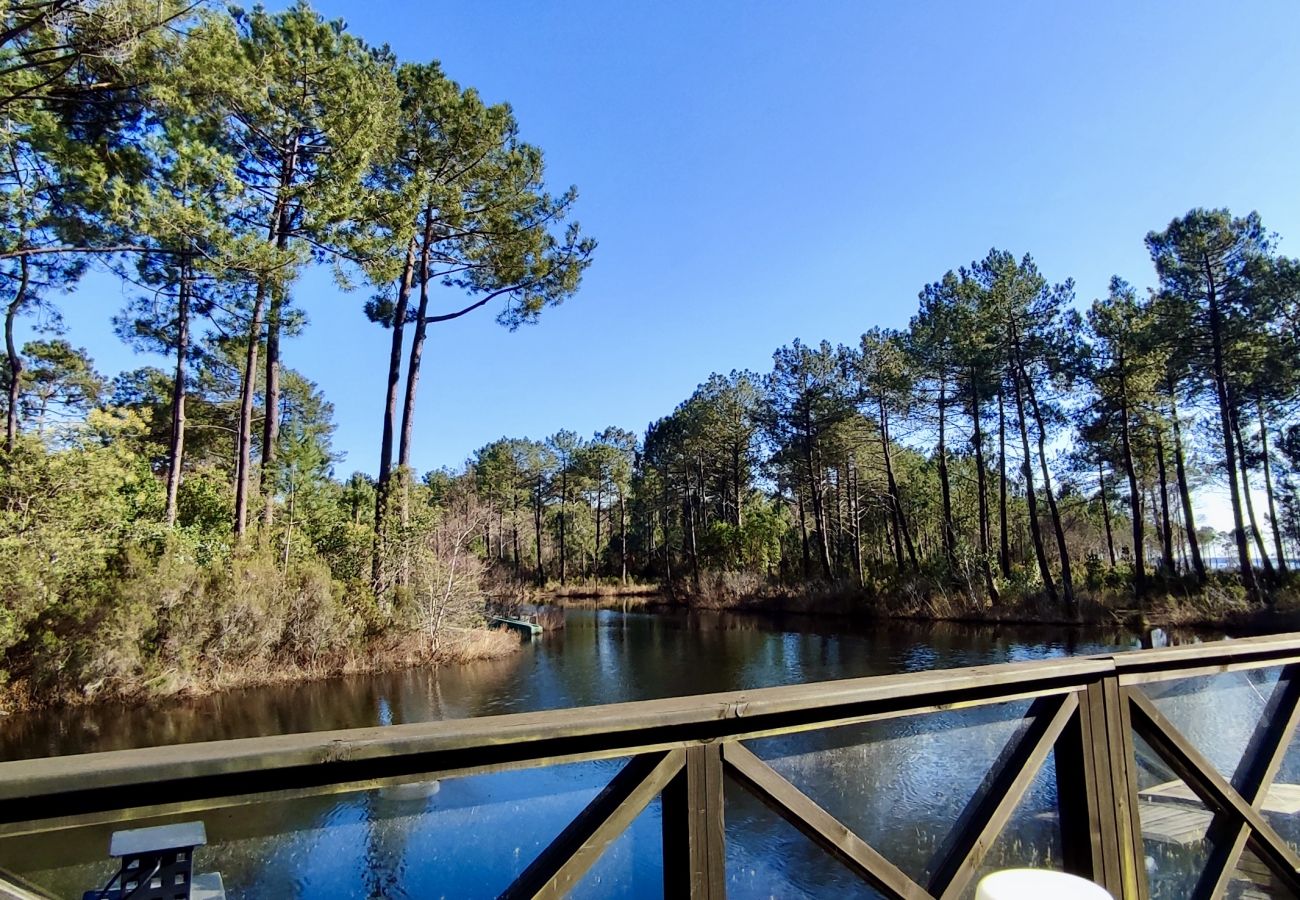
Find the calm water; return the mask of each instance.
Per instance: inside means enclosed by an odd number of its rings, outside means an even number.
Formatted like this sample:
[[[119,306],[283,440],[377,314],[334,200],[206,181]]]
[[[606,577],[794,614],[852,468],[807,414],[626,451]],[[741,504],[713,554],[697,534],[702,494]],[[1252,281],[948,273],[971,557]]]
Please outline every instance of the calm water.
[[[715,614],[624,614],[612,611],[568,611],[566,626],[505,659],[460,666],[234,692],[197,701],[146,708],[103,707],[0,721],[0,755],[7,759],[211,739],[453,718],[1105,651],[1139,646],[1137,634],[1042,629],[888,625],[848,631],[844,623]],[[606,760],[204,813],[210,844],[198,854],[198,870],[221,870],[231,898],[494,897],[612,777],[622,762]],[[1015,729],[1028,704],[1022,703],[752,742],[751,749],[917,879],[925,877],[952,824]],[[727,791],[728,889],[731,897],[875,896],[789,826],[729,784]],[[1158,701],[1180,727],[1218,747],[1215,761],[1230,774],[1273,682],[1265,672],[1183,688]],[[113,873],[106,856],[109,827],[0,842],[0,863],[63,895],[78,896]],[[658,801],[603,856],[575,893],[586,897],[662,897]],[[989,858],[989,867],[1060,864],[1053,772],[1049,761]],[[1175,896],[1200,850],[1157,844],[1149,844],[1156,895]],[[1142,776],[1151,785],[1172,777],[1153,764]]]

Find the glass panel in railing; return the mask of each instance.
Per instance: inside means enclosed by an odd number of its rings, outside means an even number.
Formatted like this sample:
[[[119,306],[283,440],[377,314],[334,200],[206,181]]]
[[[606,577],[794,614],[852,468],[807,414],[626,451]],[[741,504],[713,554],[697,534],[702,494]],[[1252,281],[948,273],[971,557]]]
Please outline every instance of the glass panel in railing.
[[[1000,869],[1013,868],[1063,869],[1061,832],[1057,800],[1055,760],[1053,752],[1048,758],[1036,776],[1005,826],[988,851],[972,884],[984,876]]]
[[[725,785],[726,851],[727,897],[731,900],[764,900],[794,898],[834,897],[838,900],[874,900],[883,896],[790,824],[728,778]]]
[[[1262,797],[1256,798],[1256,804],[1265,819],[1293,851],[1300,852],[1300,734],[1294,734],[1284,750],[1275,775]],[[1243,891],[1256,890],[1255,896],[1290,896],[1258,857],[1247,847],[1236,869],[1237,880],[1243,887]],[[1253,748],[1259,757],[1253,761],[1255,770],[1263,769],[1273,741],[1259,740]],[[1284,719],[1286,711],[1279,708],[1272,717],[1274,735]],[[1250,897],[1248,892],[1241,896]]]
[[[1225,896],[1230,900],[1268,900],[1272,898],[1287,897],[1291,895],[1270,870],[1250,849],[1246,848],[1242,853],[1227,887]]]
[[[1180,900],[1189,896],[1204,872],[1211,850],[1210,828],[1214,815],[1184,781],[1180,779],[1141,737],[1134,736],[1138,797],[1137,809],[1143,839],[1144,859],[1152,900]]]
[[[664,897],[662,855],[662,816],[661,801],[657,799],[640,813],[628,828],[606,848],[592,867],[567,896],[571,900],[630,900],[637,898],[660,900]]]
[[[1137,688],[1150,699],[1156,708],[1225,778],[1233,779],[1244,752],[1265,712],[1276,699],[1274,694],[1279,684],[1279,667],[1270,667],[1145,684]]]
[[[853,725],[747,742],[747,746],[778,773],[922,886],[961,842],[957,824],[964,821],[969,834],[975,810],[999,790],[994,773],[1006,768],[1012,747],[1027,745],[1037,714],[1046,714],[1057,700],[1051,698],[1035,709],[1035,716],[1029,718],[1030,701],[1019,701],[954,711],[921,714],[860,725]],[[1013,839],[1006,853],[1007,860],[1059,860],[1059,828],[1050,816],[1057,802],[1051,756],[1021,802],[1029,812],[1017,819],[1018,846]],[[729,820],[728,840],[744,842],[748,837]]]
[[[112,832],[173,822],[202,820],[208,843],[194,850],[194,872],[220,872],[229,897],[312,900],[347,896],[494,898],[570,823],[623,766],[625,760],[606,760],[411,783],[379,789],[230,807],[173,817],[87,827],[0,839],[0,867],[11,870],[58,896],[76,896],[103,885],[119,866],[107,856]],[[636,834],[620,853],[636,873],[660,866],[658,844],[643,835],[657,831],[657,821],[635,824]],[[602,879],[610,885],[620,863]]]

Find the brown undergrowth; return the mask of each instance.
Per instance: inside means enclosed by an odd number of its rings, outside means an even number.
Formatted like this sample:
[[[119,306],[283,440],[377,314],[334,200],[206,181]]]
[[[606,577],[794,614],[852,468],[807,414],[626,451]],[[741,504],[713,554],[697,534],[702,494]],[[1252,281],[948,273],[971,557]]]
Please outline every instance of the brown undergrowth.
[[[23,712],[36,709],[108,701],[139,703],[165,698],[191,698],[232,689],[318,680],[345,675],[373,673],[428,666],[460,664],[508,656],[520,648],[519,636],[507,630],[482,627],[448,630],[435,645],[423,634],[386,635],[372,639],[362,648],[337,650],[306,659],[266,658],[228,665],[216,660],[187,671],[173,669],[145,678],[95,683],[76,690],[69,688],[53,691],[39,688],[28,678],[19,678],[4,687],[0,699],[0,714]]]
[[[629,597],[653,597],[662,593],[663,587],[656,583],[635,583],[625,584],[615,581],[591,581],[564,585],[549,584],[544,588],[534,591],[539,596],[554,599],[596,599],[612,597],[618,598]]]
[[[539,599],[565,606],[646,609],[684,608],[742,612],[844,616],[922,621],[1055,625],[1220,628],[1248,631],[1274,631],[1300,628],[1300,592],[1294,584],[1274,589],[1267,607],[1251,602],[1229,576],[1213,578],[1204,588],[1192,590],[1178,584],[1154,583],[1142,602],[1128,588],[1108,585],[1079,585],[1076,589],[1076,609],[1072,612],[1034,585],[1003,584],[997,599],[921,575],[863,587],[851,582],[829,583],[816,581],[798,585],[776,584],[750,572],[702,572],[697,580],[689,577],[658,586],[654,594],[641,589],[630,601],[616,594],[576,597],[550,590]]]

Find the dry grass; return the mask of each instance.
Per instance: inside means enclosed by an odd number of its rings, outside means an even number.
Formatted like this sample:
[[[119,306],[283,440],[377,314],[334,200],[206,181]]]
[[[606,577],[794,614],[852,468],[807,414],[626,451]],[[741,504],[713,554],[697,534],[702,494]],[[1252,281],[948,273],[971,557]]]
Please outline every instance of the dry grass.
[[[1212,582],[1199,592],[1180,596],[1165,595],[1150,600],[1146,618],[1155,624],[1172,626],[1197,627],[1242,623],[1258,617],[1261,613],[1260,608],[1246,599],[1245,595],[1239,590],[1229,590]]]
[[[1143,621],[1152,625],[1221,626],[1252,613],[1252,609],[1242,598],[1213,586],[1203,595],[1159,598],[1140,610],[1130,595],[1120,590],[1091,591],[1082,586],[1076,587],[1077,614],[1069,615],[1060,601],[1053,602],[1040,590],[1025,592],[1005,588],[997,602],[921,575],[895,580],[887,586],[861,587],[851,581],[779,585],[748,573],[702,572],[698,588],[689,577],[662,588],[664,600],[629,607],[682,606],[700,609],[879,618],[945,622],[1108,626]],[[621,604],[598,600],[580,605],[596,607],[615,607]],[[1300,620],[1300,599],[1294,612]]]
[[[549,600],[576,599],[589,599],[619,597],[638,597],[655,596],[664,592],[660,584],[650,584],[632,583],[625,585],[617,581],[584,582],[564,585],[550,584],[536,593],[536,600],[543,603]]]
[[[183,674],[175,670],[146,680],[117,682],[97,688],[53,694],[35,691],[25,678],[4,686],[0,698],[0,714],[65,705],[77,705],[101,701],[142,702],[163,697],[186,698],[239,688],[318,680],[342,675],[372,673],[427,666],[452,665],[507,656],[520,648],[519,636],[507,630],[483,628],[454,629],[441,636],[435,648],[424,634],[414,632],[374,639],[363,649],[324,654],[308,660],[262,659],[246,664],[200,666],[196,672]]]
[[[625,611],[651,611],[665,609],[674,606],[661,591],[651,594],[644,594],[585,596],[540,596],[536,602],[568,609],[615,609]]]

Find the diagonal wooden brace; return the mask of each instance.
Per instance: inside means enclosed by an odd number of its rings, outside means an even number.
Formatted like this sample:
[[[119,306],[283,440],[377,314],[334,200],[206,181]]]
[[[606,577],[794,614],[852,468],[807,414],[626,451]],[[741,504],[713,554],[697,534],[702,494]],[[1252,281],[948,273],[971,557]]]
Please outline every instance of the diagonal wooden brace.
[[[1300,894],[1300,859],[1254,806],[1243,798],[1163,715],[1139,689],[1127,688],[1134,729],[1212,811],[1249,830],[1247,842],[1265,864],[1293,893]]]
[[[959,818],[934,870],[928,888],[934,896],[942,898],[961,897],[979,869],[984,857],[1009,820],[1020,801],[1038,773],[1057,740],[1079,709],[1078,696],[1072,693],[1058,697],[1037,699],[1026,714],[1027,726],[1004,751],[986,779],[984,788],[978,792]]]
[[[1261,809],[1289,747],[1300,719],[1300,667],[1288,666],[1282,672],[1234,775],[1233,783],[1255,810]],[[1209,860],[1191,896],[1197,900],[1223,897],[1249,837],[1249,828],[1241,821],[1230,821],[1218,814],[1212,824],[1209,837],[1212,848]]]
[[[521,898],[556,898],[566,896],[608,847],[664,788],[681,769],[685,759],[685,751],[679,749],[661,753],[644,754],[631,759],[611,781],[516,879],[500,896],[502,900],[517,900]]]
[[[727,743],[722,750],[727,774],[740,785],[860,877],[892,900],[932,900],[930,894],[849,829],[740,743]]]

